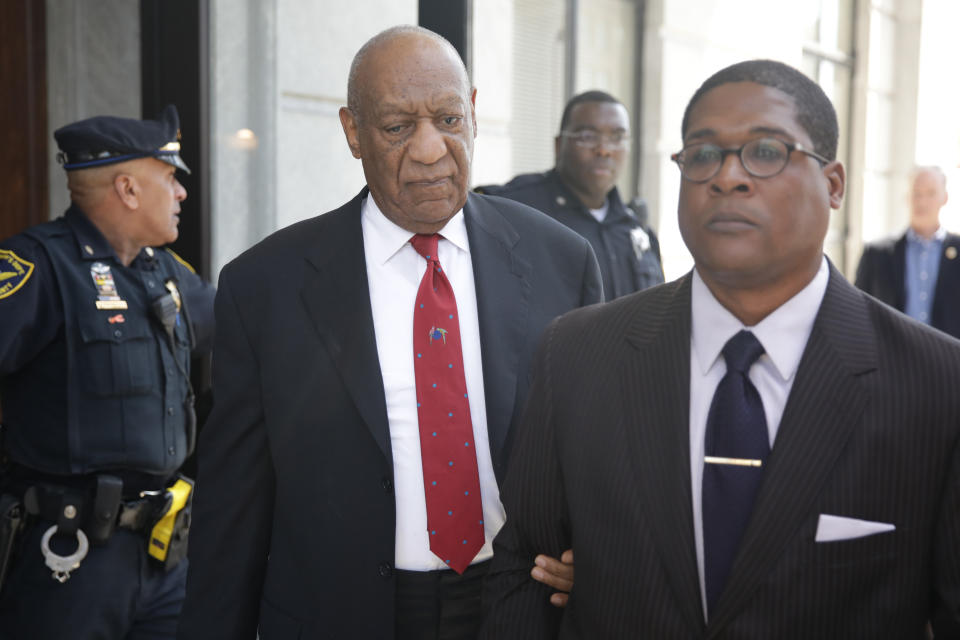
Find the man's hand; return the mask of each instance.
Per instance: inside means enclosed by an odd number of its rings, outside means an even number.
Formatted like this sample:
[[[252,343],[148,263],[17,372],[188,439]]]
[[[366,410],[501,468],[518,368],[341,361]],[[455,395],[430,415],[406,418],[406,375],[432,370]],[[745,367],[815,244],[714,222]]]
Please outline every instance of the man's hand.
[[[531,575],[535,580],[559,590],[550,596],[550,603],[557,607],[565,607],[568,601],[568,595],[573,586],[574,575],[573,550],[568,548],[561,556],[560,560],[541,554],[535,557],[535,566],[531,571]]]

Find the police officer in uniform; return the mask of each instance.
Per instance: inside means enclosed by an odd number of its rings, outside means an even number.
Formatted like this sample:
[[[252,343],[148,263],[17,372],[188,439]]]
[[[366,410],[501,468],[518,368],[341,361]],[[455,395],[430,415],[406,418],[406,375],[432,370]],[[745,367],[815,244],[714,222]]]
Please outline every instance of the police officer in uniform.
[[[0,638],[173,638],[184,590],[186,562],[178,562],[185,550],[190,482],[177,479],[177,471],[194,446],[196,428],[189,374],[191,354],[210,347],[214,289],[170,250],[153,248],[176,240],[179,209],[187,194],[174,173],[189,170],[179,155],[178,113],[169,105],[157,120],[96,117],[65,126],[54,133],[71,192],[71,206],[62,217],[0,242],[0,384],[3,500],[0,561],[8,554],[0,600]],[[11,528],[19,534],[11,545]]]
[[[527,204],[547,214],[578,233],[589,241],[597,257],[602,275],[605,298],[609,300],[664,282],[657,238],[646,222],[646,207],[642,200],[635,201],[638,212],[625,205],[615,185],[626,159],[630,141],[629,120],[625,106],[611,95],[601,91],[588,91],[572,98],[565,107],[561,121],[560,132],[555,139],[556,167],[548,172],[518,175],[506,185],[478,187],[477,192],[505,197]]]

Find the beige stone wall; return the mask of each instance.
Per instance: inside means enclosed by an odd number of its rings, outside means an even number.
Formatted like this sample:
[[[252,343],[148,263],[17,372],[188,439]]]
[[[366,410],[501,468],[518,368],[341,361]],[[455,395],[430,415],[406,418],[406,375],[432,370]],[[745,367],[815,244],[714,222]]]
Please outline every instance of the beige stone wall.
[[[342,132],[337,110],[346,103],[346,86],[350,62],[361,45],[371,36],[392,25],[417,22],[417,0],[367,0],[351,3],[332,3],[301,0],[212,0],[211,24],[212,130],[212,224],[214,273],[235,256],[276,229],[333,209],[353,197],[365,183],[360,163],[351,156]]]

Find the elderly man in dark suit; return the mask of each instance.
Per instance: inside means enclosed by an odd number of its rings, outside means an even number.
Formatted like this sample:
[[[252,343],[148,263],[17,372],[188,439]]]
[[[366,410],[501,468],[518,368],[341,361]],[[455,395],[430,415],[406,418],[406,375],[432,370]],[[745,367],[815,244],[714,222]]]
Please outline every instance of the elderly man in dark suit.
[[[762,59],[733,65],[711,76],[692,97],[683,119],[683,150],[674,156],[682,173],[678,207],[680,230],[696,262],[693,272],[674,282],[562,317],[546,331],[503,495],[508,521],[498,536],[487,588],[493,604],[480,637],[500,640],[546,638],[736,638],[740,639],[925,638],[930,623],[937,637],[957,638],[960,620],[960,343],[877,302],[848,283],[822,254],[830,210],[841,206],[845,169],[835,158],[838,133],[834,109],[820,88],[793,67]],[[526,575],[536,552],[558,552],[572,544],[577,557],[576,582],[564,611],[543,606],[545,591]]]
[[[857,271],[855,284],[868,293],[916,319],[956,337],[960,337],[960,238],[957,234],[947,232],[940,224],[940,210],[947,203],[946,177],[940,167],[918,167],[914,173],[912,183],[909,229],[897,239],[880,241],[865,247]]]
[[[505,519],[498,494],[514,423],[526,396],[531,355],[544,327],[555,316],[603,297],[598,265],[587,241],[527,205],[467,192],[476,126],[473,90],[454,47],[437,35],[416,27],[397,27],[375,36],[356,54],[348,81],[348,105],[339,112],[350,150],[362,163],[368,187],[339,209],[281,230],[225,267],[217,300],[213,410],[199,444],[199,473],[187,593],[179,637],[210,639],[275,638],[475,639],[480,619],[480,584],[492,553],[492,539]]]

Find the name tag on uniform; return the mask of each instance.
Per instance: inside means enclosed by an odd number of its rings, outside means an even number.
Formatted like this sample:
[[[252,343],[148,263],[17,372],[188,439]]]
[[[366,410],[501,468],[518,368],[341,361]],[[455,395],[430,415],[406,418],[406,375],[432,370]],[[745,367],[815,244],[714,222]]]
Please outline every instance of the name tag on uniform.
[[[117,300],[113,301],[109,300],[96,300],[96,309],[117,310],[124,310],[128,309],[127,301],[123,300]]]

